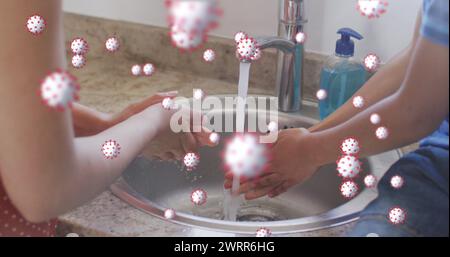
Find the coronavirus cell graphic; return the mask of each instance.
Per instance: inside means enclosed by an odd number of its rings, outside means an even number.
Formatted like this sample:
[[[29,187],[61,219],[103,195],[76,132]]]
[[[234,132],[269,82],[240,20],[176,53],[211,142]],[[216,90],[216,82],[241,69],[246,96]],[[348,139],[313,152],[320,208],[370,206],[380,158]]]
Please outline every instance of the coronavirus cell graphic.
[[[355,182],[351,180],[346,180],[348,181],[345,181],[341,184],[340,189],[342,196],[349,199],[355,197],[357,194],[359,190],[358,186]]]
[[[154,74],[155,70],[155,69],[154,65],[150,63],[146,63],[143,67],[143,69],[142,69],[145,76],[152,76]]]
[[[357,157],[352,155],[343,155],[337,162],[337,167],[338,175],[343,178],[346,179],[350,179],[355,177],[361,172],[362,168],[362,164],[361,163]]]
[[[112,53],[118,51],[119,47],[120,47],[120,43],[117,37],[111,37],[106,40],[105,45],[107,51]]]
[[[171,33],[172,44],[176,47],[182,50],[191,51],[193,51],[201,46],[201,45],[206,39],[206,35],[201,34],[199,33],[195,33],[193,32],[189,33],[183,30],[176,26],[172,26],[170,35]]]
[[[203,0],[194,0],[190,1],[180,0],[171,0],[166,2],[169,9],[169,25],[180,25],[185,29],[189,31],[197,31],[203,33],[207,32],[213,28],[217,27],[217,21],[220,16],[222,11],[218,6],[218,1],[214,0],[205,1]]]
[[[269,122],[269,123],[267,127],[269,132],[272,133],[277,132],[279,127],[278,128],[278,123],[274,121],[273,121]]]
[[[38,35],[44,32],[46,26],[46,22],[44,18],[42,16],[38,15],[34,15],[30,17],[27,20],[26,26],[28,31],[34,35]]]
[[[71,62],[73,67],[79,69],[85,66],[86,62],[86,60],[85,56],[80,54],[77,54],[73,56]]]
[[[88,43],[85,39],[81,38],[76,38],[72,40],[71,45],[71,49],[73,54],[78,55],[84,55],[88,53],[89,47]]]
[[[348,155],[354,155],[358,154],[360,150],[359,143],[356,139],[352,138],[348,138],[344,140],[341,145],[341,150],[343,154]]]
[[[135,76],[140,76],[142,72],[142,67],[140,65],[136,64],[132,66],[131,71],[132,75]]]
[[[403,177],[399,176],[400,175],[396,175],[392,177],[390,181],[391,186],[395,189],[399,189],[403,187],[404,183],[404,181]]]
[[[326,99],[328,95],[326,90],[325,89],[321,89],[317,91],[316,96],[318,100],[322,101]]]
[[[353,98],[353,102],[352,102],[354,107],[360,109],[364,107],[365,103],[365,101],[363,97],[361,96],[356,96]]]
[[[271,230],[267,228],[263,228],[265,227],[257,229],[256,233],[256,237],[270,237],[271,235]]]
[[[375,113],[371,115],[370,118],[370,122],[375,125],[377,125],[381,122],[381,118],[379,114]]]
[[[365,184],[367,188],[373,188],[375,187],[377,182],[377,178],[374,175],[370,174],[366,176],[365,176],[364,180],[364,184]]]
[[[375,72],[379,67],[381,62],[378,56],[374,54],[368,54],[364,59],[364,66],[367,71],[371,72]]]
[[[207,192],[202,189],[195,189],[191,194],[191,201],[196,205],[203,205],[207,200]]]
[[[193,98],[197,100],[200,100],[204,98],[205,94],[203,90],[201,89],[194,89],[193,92]]]
[[[256,40],[250,37],[246,37],[238,42],[237,45],[237,54],[238,58],[242,61],[250,61],[257,60],[262,57],[261,56],[261,52],[259,48],[258,44]]]
[[[78,92],[80,88],[76,81],[76,78],[67,72],[62,70],[58,70],[51,73],[45,77],[41,83],[40,91],[41,97],[44,103],[50,107],[59,110],[63,111],[66,107],[71,107],[73,102],[78,100]]]
[[[405,222],[407,214],[407,212],[403,209],[399,207],[395,207],[390,209],[388,214],[388,218],[391,223],[395,225],[403,224]]]
[[[203,55],[203,59],[207,62],[213,62],[215,60],[216,56],[215,51],[211,49],[206,49],[208,50],[204,51]]]
[[[297,43],[302,44],[306,41],[306,34],[303,32],[299,32],[297,33],[295,38]]]
[[[262,55],[262,53],[260,49],[261,48],[256,48],[255,52],[253,56],[251,58],[252,61],[256,61],[260,59],[261,59]]]
[[[171,38],[173,43],[178,49],[191,51],[201,46],[204,41],[206,41],[208,32],[217,26],[217,22],[220,15],[221,11],[216,0],[207,1],[199,0],[188,1],[178,0],[167,0],[166,5],[168,8],[169,18],[168,16]]]
[[[219,144],[220,139],[220,135],[218,133],[214,132],[210,134],[209,137],[210,142],[216,145]]]
[[[239,31],[241,32],[237,32],[235,35],[234,39],[236,43],[236,44],[240,42],[242,40],[248,37],[248,36],[245,32]]]
[[[385,127],[381,127],[377,128],[377,129],[375,133],[377,138],[381,140],[384,140],[388,138],[389,134],[389,132],[387,128]]]
[[[268,159],[268,151],[267,146],[258,142],[258,137],[253,134],[237,134],[226,144],[225,155],[225,163],[227,170],[231,171],[234,175],[240,177],[242,176],[250,178],[257,176],[265,169]]]
[[[176,214],[174,210],[170,208],[168,210],[167,208],[164,212],[164,217],[167,219],[172,219],[174,218]]]
[[[117,141],[113,140],[108,140],[103,144],[102,145],[101,150],[106,159],[113,159],[118,157],[120,153],[121,147],[119,143]]]
[[[164,109],[169,110],[174,109],[175,104],[173,100],[169,97],[166,98],[162,100],[164,101],[161,102],[161,106],[162,105]]]
[[[188,171],[192,171],[192,170],[196,169],[200,162],[200,156],[197,154],[192,152],[186,154],[183,159],[184,164],[186,167]]]
[[[386,0],[358,0],[357,9],[361,14],[362,15],[367,17],[370,19],[374,18],[378,18],[387,11],[388,3]]]

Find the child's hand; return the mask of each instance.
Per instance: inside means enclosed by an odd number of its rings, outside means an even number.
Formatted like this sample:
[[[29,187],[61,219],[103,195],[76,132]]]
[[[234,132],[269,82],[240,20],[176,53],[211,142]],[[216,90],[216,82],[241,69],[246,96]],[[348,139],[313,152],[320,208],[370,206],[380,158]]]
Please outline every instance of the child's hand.
[[[308,179],[319,167],[315,163],[312,152],[313,147],[317,147],[308,143],[309,131],[303,128],[299,128],[280,131],[276,142],[272,150],[272,159],[269,164],[269,170],[257,178],[250,180],[241,180],[241,184],[239,193],[244,194],[247,200],[255,199],[267,195],[273,197],[285,192],[291,187]],[[225,188],[231,188],[232,182],[232,172],[226,174]]]
[[[160,107],[156,107],[160,109],[160,119],[159,117],[160,127],[157,136],[153,139],[148,147],[141,153],[148,158],[155,158],[163,160],[182,160],[186,153],[193,152],[197,152],[198,148],[202,146],[215,146],[215,144],[209,140],[210,131],[199,124],[191,124],[191,131],[195,131],[193,126],[200,126],[201,128],[201,132],[184,132],[174,133],[170,127],[170,122],[172,115],[176,112],[187,112],[191,117],[191,122],[192,120],[193,112],[187,108],[183,108],[179,110],[165,110]]]

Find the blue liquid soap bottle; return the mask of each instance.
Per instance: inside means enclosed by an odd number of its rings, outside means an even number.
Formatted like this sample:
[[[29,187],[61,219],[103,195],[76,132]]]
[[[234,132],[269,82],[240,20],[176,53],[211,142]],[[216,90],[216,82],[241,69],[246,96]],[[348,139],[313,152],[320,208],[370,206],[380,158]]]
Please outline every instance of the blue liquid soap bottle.
[[[353,57],[355,47],[351,36],[359,40],[364,39],[361,35],[355,31],[349,28],[342,28],[337,33],[341,35],[341,39],[337,40],[335,55],[331,56],[327,59],[321,72],[320,84],[320,88],[325,90],[327,93],[327,97],[319,102],[320,118],[324,119],[336,110],[355,94],[354,93],[360,89],[366,81],[368,77],[368,74],[361,62],[356,61]]]

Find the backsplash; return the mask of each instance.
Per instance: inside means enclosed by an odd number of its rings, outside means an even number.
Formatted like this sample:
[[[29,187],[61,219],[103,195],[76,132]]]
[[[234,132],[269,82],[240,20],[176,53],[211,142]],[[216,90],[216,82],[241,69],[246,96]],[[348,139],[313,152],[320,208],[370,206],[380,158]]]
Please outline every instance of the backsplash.
[[[65,13],[64,18],[65,35],[68,47],[73,37],[83,37],[88,41],[90,49],[88,58],[93,58],[105,53],[104,43],[108,37],[115,36],[119,38],[121,45],[121,51],[113,54],[140,63],[150,62],[156,65],[156,69],[167,69],[190,73],[202,77],[226,81],[232,83],[237,83],[239,63],[235,56],[235,45],[233,40],[211,36],[206,44],[200,49],[191,53],[184,53],[173,47],[168,36],[169,30],[164,28],[86,16],[75,14]],[[251,72],[250,87],[257,87],[275,92],[275,83],[277,55],[275,50],[270,49],[263,52],[263,58],[253,64]],[[303,98],[315,100],[315,93],[319,87],[320,72],[325,56],[314,53],[306,53],[305,58],[304,75]],[[218,58],[212,63],[207,63],[202,59],[203,51],[209,48],[214,49]],[[110,58],[114,57],[104,56],[106,62]]]

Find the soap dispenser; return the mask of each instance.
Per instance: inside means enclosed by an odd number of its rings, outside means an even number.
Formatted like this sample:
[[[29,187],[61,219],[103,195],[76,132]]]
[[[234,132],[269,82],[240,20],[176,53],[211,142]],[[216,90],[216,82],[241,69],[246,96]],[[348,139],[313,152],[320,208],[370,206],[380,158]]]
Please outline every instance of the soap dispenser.
[[[327,97],[319,102],[320,119],[324,119],[336,110],[355,94],[354,93],[360,89],[367,80],[369,75],[362,64],[362,63],[353,58],[355,49],[355,45],[352,37],[359,40],[363,39],[362,35],[355,31],[349,28],[343,28],[336,32],[342,36],[336,43],[335,55],[328,57],[321,71],[320,84],[320,88],[326,92]]]

